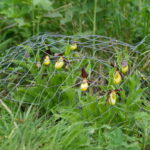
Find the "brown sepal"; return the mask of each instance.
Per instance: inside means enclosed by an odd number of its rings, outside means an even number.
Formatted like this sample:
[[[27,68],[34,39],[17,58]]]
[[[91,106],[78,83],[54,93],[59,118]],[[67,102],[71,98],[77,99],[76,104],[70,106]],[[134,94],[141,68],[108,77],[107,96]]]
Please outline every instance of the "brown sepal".
[[[82,75],[81,73],[82,78],[87,78],[88,77],[88,73],[86,72],[84,68],[82,68]]]
[[[51,52],[50,48],[49,48],[44,52],[49,55],[53,55],[55,53]]]

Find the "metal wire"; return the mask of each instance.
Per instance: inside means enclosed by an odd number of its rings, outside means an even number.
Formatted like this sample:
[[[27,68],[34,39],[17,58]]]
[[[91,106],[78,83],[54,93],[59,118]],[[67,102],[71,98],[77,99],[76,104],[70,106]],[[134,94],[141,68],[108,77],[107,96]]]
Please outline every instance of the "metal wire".
[[[88,70],[89,76],[89,80],[93,80],[89,87],[94,89],[106,84],[107,83],[103,83],[108,80],[109,76],[109,72],[108,70],[112,68],[111,63],[117,62],[117,54],[125,55],[124,54],[127,48],[128,52],[130,64],[130,74],[132,74],[137,70],[141,73],[143,73],[148,80],[142,83],[144,84],[145,87],[145,82],[149,84],[150,80],[149,72],[150,54],[149,50],[150,46],[146,42],[147,36],[140,42],[135,45],[128,44],[114,39],[113,38],[97,35],[91,35],[71,36],[59,35],[47,33],[44,33],[37,36],[34,36],[17,46],[15,46],[7,50],[4,55],[0,59],[0,72],[1,76],[0,81],[0,98],[3,99],[15,102],[27,104],[38,105],[45,104],[53,102],[59,105],[62,103],[63,96],[67,96],[66,92],[70,92],[71,89],[76,93],[80,93],[80,87],[78,86],[81,82],[82,79],[80,75],[81,73],[81,68],[83,67]],[[58,56],[50,56],[51,60],[51,68],[43,66],[43,57],[49,54],[45,52],[49,49],[54,53],[64,53],[67,46],[72,42],[76,42],[78,47],[77,50],[70,52],[73,53],[69,56],[63,56],[69,61],[71,66],[69,70],[63,69],[58,71],[54,69],[54,65],[56,61]],[[59,78],[58,74],[62,83],[55,81],[55,76]],[[77,99],[78,103],[82,103],[79,99],[78,94],[74,97]],[[37,69],[36,64],[40,62],[41,63],[41,67]],[[96,92],[92,92],[92,94],[98,94],[100,96],[98,89]],[[128,77],[121,83],[125,84],[128,79]],[[142,68],[145,65],[147,65],[147,69]],[[39,53],[40,58],[36,59]],[[96,102],[94,101],[87,104],[94,103]],[[61,79],[62,74],[65,76]],[[26,55],[30,55],[27,58]],[[98,97],[96,101],[99,99]]]

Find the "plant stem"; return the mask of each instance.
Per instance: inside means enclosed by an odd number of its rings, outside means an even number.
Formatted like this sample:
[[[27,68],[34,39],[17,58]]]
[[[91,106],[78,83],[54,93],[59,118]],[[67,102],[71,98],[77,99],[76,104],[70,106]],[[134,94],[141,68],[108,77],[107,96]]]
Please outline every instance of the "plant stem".
[[[94,3],[94,12],[93,25],[93,35],[97,34],[96,33],[96,17],[97,5],[97,0],[95,0]]]
[[[97,5],[97,0],[95,0],[94,3],[94,12],[93,25],[93,35],[97,34],[96,33],[96,19]],[[93,51],[95,48],[95,38],[93,36]],[[95,54],[95,52],[93,52],[93,57]]]

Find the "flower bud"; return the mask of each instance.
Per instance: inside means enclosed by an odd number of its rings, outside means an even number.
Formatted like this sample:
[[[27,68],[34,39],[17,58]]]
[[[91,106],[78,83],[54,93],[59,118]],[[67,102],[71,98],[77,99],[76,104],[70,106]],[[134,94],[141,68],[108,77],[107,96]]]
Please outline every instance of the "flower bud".
[[[41,63],[39,62],[38,63],[37,61],[36,66],[38,69],[41,67]]]
[[[146,81],[149,79],[144,75],[144,74],[139,71],[139,73],[142,79]]]
[[[67,64],[65,67],[65,69],[69,70],[70,66]]]

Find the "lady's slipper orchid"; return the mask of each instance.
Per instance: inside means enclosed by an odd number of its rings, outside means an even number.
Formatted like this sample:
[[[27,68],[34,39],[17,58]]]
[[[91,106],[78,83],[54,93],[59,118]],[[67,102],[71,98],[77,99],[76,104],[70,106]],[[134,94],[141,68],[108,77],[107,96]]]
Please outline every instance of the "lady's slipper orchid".
[[[64,58],[61,56],[55,64],[55,69],[60,69],[64,66],[65,62],[64,63]]]
[[[122,64],[122,71],[125,75],[127,73],[129,69],[128,65],[128,61],[123,61]]]
[[[118,95],[119,95],[121,94],[117,92],[122,91],[122,89],[114,89],[116,90],[109,91],[108,96],[108,103],[111,105],[115,105],[116,104],[117,96]]]
[[[89,87],[87,79],[86,78],[84,79],[83,80],[81,84],[81,88],[80,86],[81,91],[87,91],[88,87]]]
[[[108,102],[109,104],[114,105],[116,104],[117,94],[116,96],[116,91],[112,91],[109,95]]]
[[[70,46],[70,50],[74,50],[77,49],[77,44],[76,43],[72,43]]]
[[[88,87],[89,87],[87,77],[88,77],[88,73],[86,72],[84,68],[82,70],[82,76],[83,80],[80,87],[81,91],[87,91]]]
[[[50,58],[47,54],[47,56],[45,56],[44,63],[44,65],[49,65],[51,61],[50,62]]]
[[[114,79],[114,83],[116,84],[120,84],[122,81],[122,77],[119,71],[118,70],[115,72]]]

